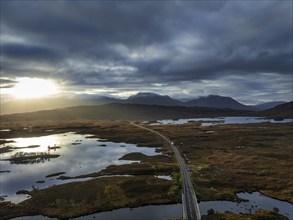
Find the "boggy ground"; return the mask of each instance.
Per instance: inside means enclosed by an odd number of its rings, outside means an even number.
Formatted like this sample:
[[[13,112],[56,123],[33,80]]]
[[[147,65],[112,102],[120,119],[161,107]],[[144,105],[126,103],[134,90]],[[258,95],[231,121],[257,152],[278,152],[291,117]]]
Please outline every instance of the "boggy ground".
[[[31,215],[44,215],[52,217],[57,217],[62,219],[84,215],[102,211],[105,211],[123,207],[135,207],[150,204],[164,204],[178,202],[173,195],[161,192],[168,192],[172,186],[172,181],[156,178],[153,176],[131,176],[127,177],[110,177],[98,178],[82,182],[74,182],[50,187],[46,189],[38,190],[34,190],[30,192],[23,191],[33,197],[18,204],[17,205],[5,202],[0,203],[0,219],[8,219],[13,217]]]
[[[167,156],[163,155],[148,156],[141,153],[130,153],[125,155],[119,158],[125,160],[140,161],[139,163],[135,162],[130,164],[116,165],[111,165],[104,169],[98,172],[91,173],[77,176],[67,176],[63,175],[57,178],[60,179],[74,179],[78,178],[97,177],[111,175],[170,175],[179,172],[179,168],[175,161],[174,157]]]
[[[116,174],[129,174],[137,176],[125,177],[105,177],[77,183],[72,183],[56,186],[47,189],[30,191],[32,198],[17,205],[5,202],[0,203],[0,219],[6,219],[13,216],[33,215],[40,214],[65,218],[122,207],[149,204],[171,203],[180,201],[180,181],[173,181],[161,180],[153,177],[154,174],[168,174],[178,170],[178,166],[168,145],[162,141],[160,137],[122,121],[77,121],[65,122],[43,121],[42,122],[1,124],[0,129],[11,129],[12,132],[0,132],[2,139],[18,137],[30,137],[72,131],[87,134],[91,134],[95,137],[105,138],[114,141],[138,144],[141,146],[160,147],[160,151],[172,157],[150,157],[139,154],[127,154],[122,159],[141,160],[140,164],[125,165],[117,166],[113,165],[98,173],[86,174],[82,177],[95,177]],[[292,162],[293,149],[292,142],[292,124],[258,124],[236,125],[221,125],[209,127],[202,127],[195,123],[180,125],[163,125],[150,127],[170,137],[182,153],[192,171],[192,177],[198,198],[202,200],[237,200],[235,193],[241,191],[259,191],[266,195],[293,203]],[[247,215],[231,213],[216,213],[202,218],[205,219],[283,219],[275,213],[262,211],[255,215]],[[111,199],[111,192],[118,194],[118,199]],[[147,195],[141,194],[140,189],[147,191]],[[106,199],[106,193],[110,194]]]
[[[126,121],[100,121],[78,120],[72,121],[62,121],[62,124],[58,121],[43,121],[21,122],[1,122],[0,126],[0,130],[5,129],[9,129],[12,131],[0,131],[0,136],[1,140],[0,144],[10,142],[4,139],[20,137],[35,137],[52,134],[58,133],[71,132],[76,132],[82,134],[93,134],[92,138],[97,137],[101,138],[108,139],[114,142],[123,142],[137,144],[139,146],[162,147],[164,146],[164,142],[158,137],[153,135],[153,134],[140,129],[140,128],[135,127]],[[163,150],[171,151],[168,147]]]
[[[192,178],[199,200],[237,200],[235,193],[242,191],[248,192],[253,191],[259,191],[268,196],[293,203],[293,184],[292,179],[293,151],[293,134],[292,123],[282,124],[274,124],[268,123],[254,124],[222,125],[207,127],[202,127],[195,123],[191,123],[180,125],[170,125],[150,126],[151,128],[164,134],[172,140],[185,157],[189,167],[192,169]]]
[[[18,192],[29,194],[31,198],[18,204],[14,204],[4,201],[0,202],[0,219],[7,219],[18,216],[33,215],[43,215],[61,218],[67,218],[125,207],[135,207],[150,204],[163,204],[180,202],[181,197],[180,192],[180,182],[177,177],[170,181],[154,177],[155,174],[160,174],[169,175],[178,172],[178,165],[168,145],[158,137],[151,133],[132,125],[128,122],[118,121],[74,121],[61,123],[52,121],[42,121],[31,124],[23,123],[16,123],[2,124],[0,129],[10,129],[10,132],[0,132],[2,140],[19,137],[34,137],[58,133],[71,132],[75,132],[83,134],[91,134],[92,138],[97,137],[107,139],[111,141],[138,144],[139,146],[152,147],[157,147],[157,150],[163,152],[164,155],[148,156],[138,153],[133,153],[125,155],[120,159],[129,160],[139,160],[142,162],[117,166],[112,165],[97,173],[85,174],[78,177],[100,177],[81,182],[75,182],[54,186],[42,190],[35,189],[31,191],[22,190]],[[102,177],[106,175],[118,175],[128,174],[133,176],[124,176]],[[60,179],[77,178],[75,177],[59,176]],[[7,142],[5,149],[10,145]]]

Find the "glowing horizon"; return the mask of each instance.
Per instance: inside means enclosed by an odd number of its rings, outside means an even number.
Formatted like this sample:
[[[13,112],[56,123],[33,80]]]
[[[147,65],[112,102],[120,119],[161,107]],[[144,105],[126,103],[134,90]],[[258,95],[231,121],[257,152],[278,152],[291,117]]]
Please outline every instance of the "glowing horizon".
[[[54,81],[48,79],[34,78],[27,77],[23,77],[21,78],[17,78],[16,80],[17,82],[14,87],[11,88],[8,92],[8,94],[12,94],[15,98],[20,99],[33,99],[51,96],[56,94],[60,91],[57,85]]]

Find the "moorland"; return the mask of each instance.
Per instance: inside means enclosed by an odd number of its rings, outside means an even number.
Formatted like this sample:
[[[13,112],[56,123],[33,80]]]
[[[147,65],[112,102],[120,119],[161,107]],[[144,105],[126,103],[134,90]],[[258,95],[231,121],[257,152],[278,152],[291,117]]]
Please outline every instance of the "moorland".
[[[69,218],[124,207],[136,207],[149,204],[169,204],[181,202],[181,185],[178,164],[168,144],[158,136],[133,125],[129,120],[100,120],[78,119],[68,117],[61,122],[54,117],[36,118],[32,121],[31,118],[41,113],[29,113],[2,117],[0,128],[1,140],[1,154],[14,150],[8,146],[12,142],[7,139],[22,137],[37,137],[68,132],[74,132],[80,134],[90,134],[92,138],[102,138],[117,142],[132,143],[141,146],[155,147],[162,155],[150,156],[139,153],[129,153],[120,158],[126,160],[137,160],[141,163],[135,163],[119,165],[111,165],[101,171],[75,176],[60,174],[57,178],[65,180],[80,178],[93,178],[78,182],[72,182],[54,186],[43,189],[21,190],[17,193],[30,195],[29,199],[17,204],[12,203],[2,198],[0,204],[0,219],[7,219],[19,216],[36,215],[42,215],[61,218]],[[163,134],[173,141],[185,159],[187,164],[191,170],[191,175],[195,191],[199,201],[220,200],[240,201],[236,195],[237,192],[260,192],[264,195],[293,203],[292,170],[292,123],[272,123],[221,125],[208,127],[200,126],[199,122],[191,122],[183,125],[152,125],[147,123],[143,125]],[[286,219],[275,212],[261,210],[254,214],[220,213],[210,213],[202,219],[231,219],[235,218],[244,219]],[[169,175],[173,177],[171,181],[157,178],[154,175]],[[143,119],[155,118],[148,115],[144,107]],[[150,106],[152,110],[162,107]],[[140,105],[134,108],[143,109]],[[143,122],[135,120],[136,123]]]

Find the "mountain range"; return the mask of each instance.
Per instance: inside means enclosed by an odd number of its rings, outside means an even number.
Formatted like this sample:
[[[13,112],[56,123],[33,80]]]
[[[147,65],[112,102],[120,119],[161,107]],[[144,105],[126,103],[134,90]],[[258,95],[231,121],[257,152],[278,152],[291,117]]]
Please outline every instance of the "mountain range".
[[[203,117],[201,118],[212,117],[237,116],[246,116],[269,117],[279,118],[280,120],[283,118],[293,118],[293,102],[282,104],[271,109],[263,111],[256,111],[225,109],[201,107],[168,106],[154,105],[130,104],[119,104],[115,103],[96,106],[80,106],[33,112],[5,115],[1,115],[0,118],[1,122],[8,122],[8,123],[20,121],[25,122],[29,122],[41,120],[49,121],[52,120],[56,121],[71,120],[147,120],[170,119],[190,118]]]
[[[194,99],[187,101],[182,101],[174,99],[166,95],[161,95],[154,93],[145,93],[141,92],[136,94],[121,102],[121,100],[115,100],[121,103],[142,104],[147,105],[151,105],[174,106],[197,107],[203,107],[218,108],[222,109],[226,108],[230,109],[259,111],[269,109],[281,104],[286,103],[285,101],[278,101],[265,103],[257,105],[245,105],[241,103],[230,97],[215,95],[204,96]]]
[[[112,103],[129,104],[155,105],[166,106],[173,106],[196,107],[205,107],[223,109],[246,110],[256,111],[260,111],[272,108],[278,105],[285,103],[284,101],[280,101],[265,103],[258,105],[251,106],[245,105],[241,103],[230,97],[226,97],[217,95],[211,95],[194,99],[187,101],[182,101],[175,99],[171,98],[170,96],[153,93],[140,92],[135,95],[131,96],[126,99],[120,99],[103,96],[99,97],[75,97],[74,99],[62,98],[50,98],[35,100],[21,100],[8,102],[1,104],[1,115],[6,114],[29,112],[33,111],[48,110],[59,108],[71,107],[76,106],[88,106],[108,104]]]

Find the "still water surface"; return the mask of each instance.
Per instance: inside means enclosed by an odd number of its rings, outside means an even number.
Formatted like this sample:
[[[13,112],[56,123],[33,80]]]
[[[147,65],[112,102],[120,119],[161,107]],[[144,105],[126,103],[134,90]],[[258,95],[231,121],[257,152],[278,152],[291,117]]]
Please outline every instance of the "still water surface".
[[[66,176],[76,176],[100,171],[110,165],[114,164],[116,165],[127,164],[140,161],[118,160],[125,154],[133,152],[140,152],[146,155],[157,155],[162,153],[156,152],[156,148],[148,147],[138,147],[134,144],[120,143],[116,143],[96,138],[86,138],[90,135],[83,135],[70,132],[66,133],[49,135],[47,136],[28,138],[21,138],[7,139],[15,142],[13,143],[5,144],[14,148],[12,152],[5,153],[1,154],[1,159],[7,159],[19,152],[34,153],[34,152],[56,154],[61,155],[56,158],[37,160],[33,160],[17,162],[4,161],[0,161],[0,168],[2,172],[0,173],[0,181],[1,187],[0,196],[4,196],[5,200],[11,201],[17,203],[27,198],[25,195],[15,195],[16,192],[23,189],[30,190],[34,187],[41,188],[45,188],[52,185],[62,184],[68,182],[84,181],[87,179],[61,180],[55,179],[59,176],[49,177],[45,176],[55,173],[64,172]],[[37,183],[37,181],[46,181],[43,183]],[[29,146],[31,148],[23,148]],[[50,148],[55,146],[55,149]],[[3,172],[4,171],[11,171],[9,172]],[[4,145],[0,145],[2,148]]]
[[[289,219],[293,220],[293,206],[291,203],[283,201],[268,197],[258,192],[251,193],[238,193],[236,194],[239,198],[244,199],[249,201],[242,202],[220,201],[212,201],[200,202],[199,205],[202,216],[203,215],[207,214],[207,210],[211,208],[218,212],[222,212],[229,211],[238,213],[242,212],[243,213],[255,213],[258,209],[270,210],[272,211],[275,207],[279,209],[279,213],[283,215],[288,217]]]
[[[171,120],[173,119],[167,120],[158,120],[154,123],[151,124],[153,125],[168,124],[185,124],[191,122],[200,122],[202,126],[220,125],[225,124],[240,124],[261,123],[266,123],[264,122],[271,123],[284,123],[293,122],[293,119],[284,119],[280,121],[275,119],[266,118],[260,117],[219,117],[215,118],[195,118],[185,119]]]
[[[179,219],[182,214],[182,204],[172,204],[170,205],[154,205],[144,206],[136,208],[124,208],[118,209],[111,211],[98,213],[90,215],[79,217],[73,219],[82,220],[94,219],[97,220],[165,220],[170,218],[175,219]],[[25,217],[14,218],[14,220],[42,220],[57,219],[55,218],[50,218],[43,216],[29,216]]]

